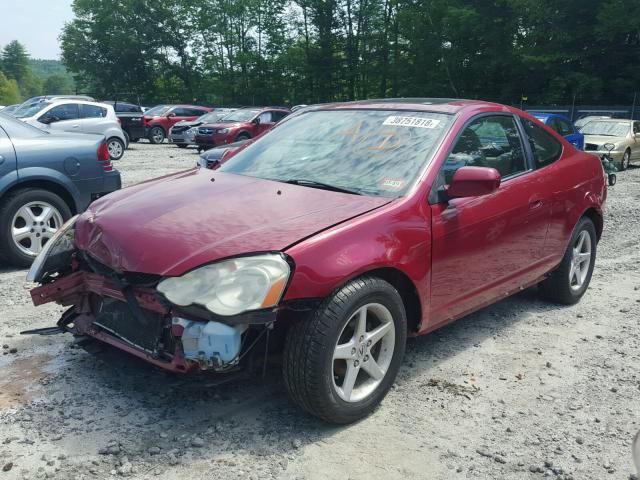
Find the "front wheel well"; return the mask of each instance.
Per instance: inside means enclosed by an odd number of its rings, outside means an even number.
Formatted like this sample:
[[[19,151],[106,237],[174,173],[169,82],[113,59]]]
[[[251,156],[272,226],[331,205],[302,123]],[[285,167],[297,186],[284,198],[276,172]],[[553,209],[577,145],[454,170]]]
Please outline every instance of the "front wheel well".
[[[63,186],[55,182],[44,180],[28,180],[14,185],[6,191],[0,196],[0,200],[8,195],[20,190],[30,188],[40,188],[51,192],[59,196],[66,203],[73,215],[79,213],[73,197],[69,191]]]
[[[596,231],[596,236],[598,242],[601,237],[603,230],[603,218],[601,213],[595,208],[591,206],[583,215],[583,217],[587,217],[591,219],[595,227]]]
[[[417,290],[412,280],[404,273],[396,268],[387,267],[366,272],[362,275],[370,276],[374,276],[382,279],[389,283],[397,290],[401,297],[406,310],[407,320],[407,331],[414,332],[418,330],[420,326],[422,317],[422,307]]]

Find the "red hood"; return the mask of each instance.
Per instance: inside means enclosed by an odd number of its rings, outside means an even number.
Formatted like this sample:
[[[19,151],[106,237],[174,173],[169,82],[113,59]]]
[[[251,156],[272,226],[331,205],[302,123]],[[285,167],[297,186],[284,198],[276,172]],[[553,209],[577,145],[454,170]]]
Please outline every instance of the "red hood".
[[[203,264],[227,257],[255,252],[280,251],[297,242],[320,231],[388,203],[389,198],[352,195],[202,169],[184,172],[117,191],[93,203],[87,212],[80,217],[76,225],[76,242],[79,248],[89,252],[94,258],[116,270],[175,276]]]

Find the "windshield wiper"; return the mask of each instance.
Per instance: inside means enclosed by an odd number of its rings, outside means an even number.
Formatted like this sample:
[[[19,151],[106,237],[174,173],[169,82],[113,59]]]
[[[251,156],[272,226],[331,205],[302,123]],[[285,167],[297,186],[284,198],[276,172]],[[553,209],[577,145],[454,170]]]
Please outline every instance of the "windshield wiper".
[[[358,191],[349,189],[342,187],[306,179],[289,179],[287,180],[279,180],[284,183],[297,185],[321,189],[338,192],[351,194],[358,195],[363,195]]]

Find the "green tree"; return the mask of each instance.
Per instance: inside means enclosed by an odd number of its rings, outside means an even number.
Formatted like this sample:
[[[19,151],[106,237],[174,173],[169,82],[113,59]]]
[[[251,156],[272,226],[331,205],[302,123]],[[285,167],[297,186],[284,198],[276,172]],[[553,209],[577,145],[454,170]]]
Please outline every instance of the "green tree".
[[[26,80],[30,73],[29,62],[29,57],[23,45],[17,41],[12,41],[3,48],[0,57],[0,66],[7,78],[15,80],[19,84]]]
[[[57,74],[47,77],[43,84],[43,90],[44,94],[70,94],[74,93],[74,89],[69,80],[66,76]]]
[[[0,104],[5,106],[17,103],[20,101],[20,93],[17,84],[15,80],[9,79],[3,74],[5,73],[0,72]]]

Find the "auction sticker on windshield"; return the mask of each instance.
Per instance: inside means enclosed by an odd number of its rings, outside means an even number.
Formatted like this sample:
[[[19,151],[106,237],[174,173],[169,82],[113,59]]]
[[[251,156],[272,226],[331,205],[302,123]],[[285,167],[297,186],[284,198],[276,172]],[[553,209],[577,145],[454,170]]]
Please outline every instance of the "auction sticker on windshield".
[[[415,117],[403,116],[388,116],[383,123],[383,125],[393,126],[412,127],[432,129],[437,127],[441,121],[428,118]]]

